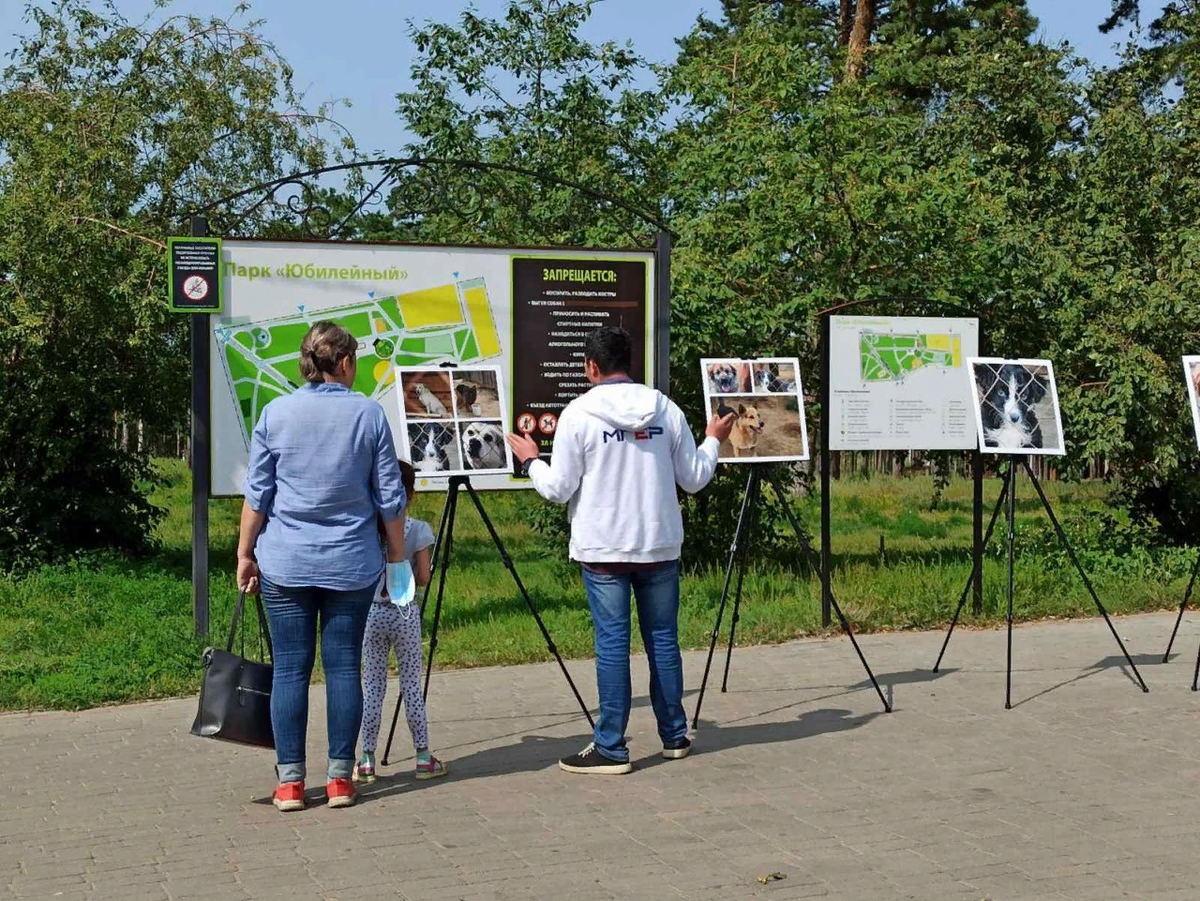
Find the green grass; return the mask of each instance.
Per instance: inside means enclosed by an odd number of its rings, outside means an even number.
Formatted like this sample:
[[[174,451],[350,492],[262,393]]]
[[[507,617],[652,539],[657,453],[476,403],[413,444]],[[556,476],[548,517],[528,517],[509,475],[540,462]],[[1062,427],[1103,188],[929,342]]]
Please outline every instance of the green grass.
[[[206,643],[221,643],[235,597],[233,562],[239,501],[212,502],[210,544],[213,630],[207,642],[193,638],[191,613],[189,476],[178,460],[162,463],[167,482],[154,498],[169,511],[160,529],[161,551],[150,560],[98,559],[85,565],[51,567],[19,580],[0,579],[0,709],[71,708],[191,693],[198,685],[200,652]],[[834,593],[859,631],[936,628],[948,622],[970,569],[970,483],[954,482],[937,510],[928,509],[933,487],[929,479],[881,479],[835,483],[833,502]],[[454,561],[448,576],[437,660],[438,666],[476,666],[548,660],[543,638],[497,557],[471,505],[463,503],[457,525]],[[1106,606],[1121,614],[1177,605],[1193,559],[1188,549],[1113,551],[1109,529],[1087,529],[1108,508],[1104,485],[1045,484],[1057,512],[1079,541],[1080,553]],[[547,547],[527,526],[530,496],[495,492],[484,499],[551,634],[566,658],[582,658],[591,654],[591,627],[578,573]],[[1091,615],[1095,610],[1079,579],[1059,551],[1030,485],[1021,481],[1018,500],[1019,559],[1015,602],[1018,619]],[[738,643],[769,643],[821,632],[818,581],[761,563],[746,576]],[[681,643],[686,647],[706,647],[722,585],[721,571],[684,578],[680,614]],[[966,623],[999,623],[1003,615],[1005,568],[998,535],[986,562],[984,612]],[[420,495],[410,513],[437,524],[442,496]],[[816,497],[799,503],[804,523],[815,529],[819,516]],[[988,512],[999,488],[988,482]]]

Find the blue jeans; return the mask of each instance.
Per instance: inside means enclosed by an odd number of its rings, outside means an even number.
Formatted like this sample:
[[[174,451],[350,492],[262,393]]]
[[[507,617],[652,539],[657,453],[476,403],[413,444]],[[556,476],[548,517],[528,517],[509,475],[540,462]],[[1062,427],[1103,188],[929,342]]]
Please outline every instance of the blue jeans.
[[[678,639],[679,577],[678,562],[671,562],[654,569],[625,575],[612,575],[583,570],[583,580],[594,624],[599,713],[594,732],[594,748],[604,757],[620,762],[628,762],[629,754],[625,739],[632,699],[629,652],[631,632],[631,592],[636,599],[640,629],[649,663],[651,704],[657,721],[659,735],[664,743],[676,742],[686,737],[687,723],[682,701],[683,689],[682,662]]]
[[[280,783],[305,780],[306,739],[310,679],[315,660],[317,624],[320,620],[321,654],[326,684],[329,779],[351,777],[362,714],[363,701],[360,677],[362,642],[369,609],[375,593],[375,584],[351,592],[312,587],[297,588],[277,585],[262,578],[262,596],[268,615],[274,655],[271,711]]]

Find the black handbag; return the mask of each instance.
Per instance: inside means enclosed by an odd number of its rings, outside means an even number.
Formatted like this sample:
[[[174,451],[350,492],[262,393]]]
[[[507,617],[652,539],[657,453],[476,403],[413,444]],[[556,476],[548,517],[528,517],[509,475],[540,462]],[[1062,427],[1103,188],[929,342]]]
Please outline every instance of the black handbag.
[[[242,655],[233,653],[233,646],[244,609],[246,594],[243,590],[238,596],[226,649],[206,648],[202,656],[204,671],[200,692],[198,713],[190,731],[194,735],[265,748],[275,748],[270,712],[273,664],[245,659],[243,634]],[[255,596],[261,636],[265,639],[267,652],[273,657],[270,635],[261,599]]]

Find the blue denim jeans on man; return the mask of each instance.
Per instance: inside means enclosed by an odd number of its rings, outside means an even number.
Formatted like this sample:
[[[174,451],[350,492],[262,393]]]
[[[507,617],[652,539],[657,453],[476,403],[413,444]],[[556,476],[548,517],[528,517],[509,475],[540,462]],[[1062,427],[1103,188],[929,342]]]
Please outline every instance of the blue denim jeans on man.
[[[594,624],[596,665],[600,709],[594,732],[594,748],[604,757],[621,763],[630,760],[625,738],[632,701],[629,648],[631,633],[631,593],[636,599],[640,629],[649,662],[651,703],[657,721],[659,735],[664,743],[676,742],[686,737],[687,723],[682,701],[683,689],[682,663],[678,640],[679,570],[677,561],[627,574],[611,574],[584,569],[583,580]]]
[[[276,748],[278,777],[281,783],[303,781],[306,776],[306,739],[310,679],[315,660],[318,620],[320,627],[321,656],[326,684],[329,780],[351,778],[362,714],[361,655],[364,631],[376,584],[348,592],[323,588],[279,586],[263,577],[261,585],[272,637],[274,670],[271,703],[271,716]]]

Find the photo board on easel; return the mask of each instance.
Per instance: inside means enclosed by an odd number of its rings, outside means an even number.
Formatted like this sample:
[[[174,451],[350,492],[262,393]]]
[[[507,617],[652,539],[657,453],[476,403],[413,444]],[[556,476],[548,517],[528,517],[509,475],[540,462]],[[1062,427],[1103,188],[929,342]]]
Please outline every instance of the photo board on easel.
[[[760,358],[756,359],[702,359],[701,369],[708,416],[734,414],[735,418],[732,434],[721,446],[718,460],[733,463],[777,462],[798,462],[810,458],[799,363],[797,358]]]
[[[412,463],[418,474],[436,477],[511,473],[513,468],[511,453],[505,440],[506,411],[500,367],[473,367],[469,369],[434,367],[399,367],[397,371],[400,389],[397,393],[401,426],[401,456]]]

